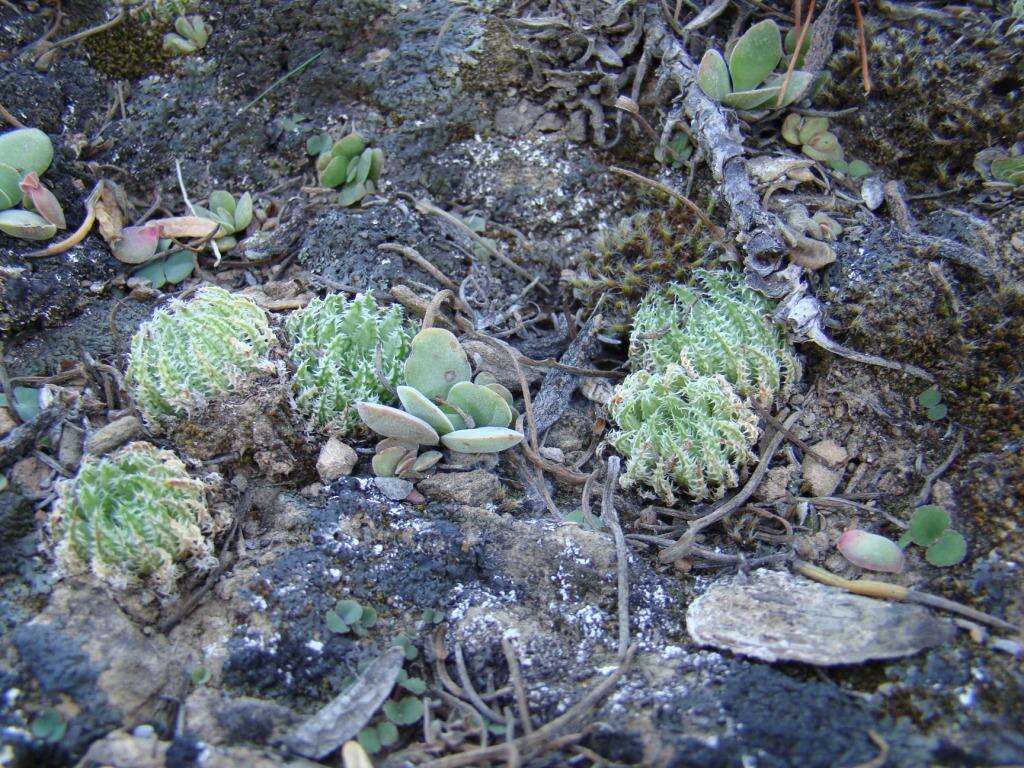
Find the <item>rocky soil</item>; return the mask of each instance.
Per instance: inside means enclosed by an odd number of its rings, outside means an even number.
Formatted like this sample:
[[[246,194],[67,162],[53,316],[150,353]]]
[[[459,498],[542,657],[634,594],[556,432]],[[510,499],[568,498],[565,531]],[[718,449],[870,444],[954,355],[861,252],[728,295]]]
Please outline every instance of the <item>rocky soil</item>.
[[[541,472],[518,450],[489,461],[447,462],[403,501],[390,500],[371,476],[371,442],[349,440],[359,458],[351,475],[323,478],[316,463],[326,438],[298,422],[277,382],[197,417],[173,438],[149,437],[178,450],[213,485],[232,525],[217,543],[221,567],[209,581],[189,580],[173,602],[146,590],[119,592],[57,572],[43,522],[59,478],[75,474],[86,439],[133,408],[118,384],[132,332],[170,297],[206,281],[251,294],[276,317],[327,290],[359,290],[422,309],[442,285],[437,275],[381,244],[409,246],[463,288],[479,331],[502,337],[532,359],[561,358],[596,304],[580,284],[597,232],[639,211],[665,211],[670,199],[609,169],[621,165],[687,194],[735,238],[723,190],[703,160],[679,168],[655,162],[656,141],[615,106],[606,75],[628,96],[638,65],[655,57],[652,32],[617,64],[592,52],[633,32],[603,21],[615,4],[253,0],[192,3],[214,30],[205,49],[174,59],[160,50],[161,23],[135,17],[39,58],[38,39],[57,24],[51,43],[114,18],[116,3],[0,1],[0,105],[16,121],[47,131],[58,149],[49,178],[73,228],[85,216],[84,197],[100,177],[117,183],[132,211],[184,212],[174,166],[197,201],[219,187],[254,194],[258,214],[245,239],[218,264],[207,251],[189,281],[157,291],[135,284],[96,230],[56,257],[30,258],[31,245],[0,234],[0,371],[13,385],[46,386],[54,401],[26,426],[0,408],[0,753],[2,766],[304,766],[341,764],[337,746],[318,758],[295,749],[294,729],[344,692],[402,634],[408,675],[425,681],[429,717],[401,727],[397,742],[373,756],[375,765],[907,766],[1024,764],[1022,635],[898,602],[876,613],[829,588],[796,619],[739,632],[799,632],[782,644],[816,648],[828,659],[760,655],[722,629],[694,632],[698,598],[749,593],[783,596],[811,582],[789,571],[795,558],[853,579],[865,576],[833,546],[842,532],[857,526],[898,538],[915,505],[932,500],[950,512],[969,549],[960,565],[937,569],[912,547],[903,573],[867,576],[947,598],[1020,627],[1024,621],[1024,377],[1024,196],[984,181],[971,163],[977,151],[1023,141],[1024,26],[1004,3],[863,3],[874,90],[861,89],[853,10],[841,6],[830,82],[812,106],[828,110],[847,153],[867,160],[883,200],[818,168],[815,182],[756,192],[825,209],[842,225],[834,263],[802,275],[825,311],[824,332],[847,348],[922,368],[939,382],[949,415],[930,421],[916,398],[928,383],[906,373],[838,356],[795,334],[805,373],[794,396],[776,407],[800,412],[748,505],[700,536],[700,551],[668,563],[658,556],[704,508],[685,502],[667,513],[631,491],[614,494],[627,546],[583,518],[580,486]],[[317,186],[306,139],[355,126],[387,155],[382,188],[359,207],[341,208]],[[541,443],[566,466],[593,472],[593,514],[601,515],[607,379],[578,378]],[[791,24],[791,3],[736,2],[685,38],[692,58],[766,14]],[[379,619],[365,636],[331,632],[324,617],[341,598],[374,607]],[[722,264],[745,256],[685,218],[686,260]],[[779,135],[780,113],[742,127],[749,158],[793,152]],[[609,327],[580,366],[622,371],[628,343]],[[474,239],[435,210],[480,217],[505,260],[483,258]],[[644,85],[639,111],[659,134],[671,108]],[[517,375],[481,345],[474,360],[520,395]],[[662,16],[660,4],[625,3],[618,9],[637,30]],[[458,756],[517,737],[528,740],[499,756]],[[809,445],[843,452],[838,470],[816,463]],[[145,437],[142,424],[121,421],[115,443]],[[633,649],[624,662],[620,634],[625,610]],[[610,678],[610,687],[586,708],[579,701]],[[629,594],[622,601],[618,568],[624,555]],[[557,725],[540,744],[523,732]],[[536,398],[544,370],[528,368]]]

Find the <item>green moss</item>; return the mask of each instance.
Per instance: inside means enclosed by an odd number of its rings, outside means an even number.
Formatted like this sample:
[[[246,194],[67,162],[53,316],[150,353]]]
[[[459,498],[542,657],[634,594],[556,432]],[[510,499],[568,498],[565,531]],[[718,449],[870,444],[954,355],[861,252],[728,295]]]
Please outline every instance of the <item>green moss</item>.
[[[393,305],[387,308],[379,307],[371,294],[361,295],[351,301],[338,294],[331,294],[322,299],[314,299],[307,307],[292,314],[285,323],[292,344],[291,359],[295,369],[293,381],[297,404],[316,427],[334,429],[345,435],[356,428],[361,421],[354,407],[357,401],[392,402],[391,392],[402,380],[402,364],[410,351],[411,329],[400,307]],[[378,344],[381,350],[381,368],[388,387],[378,380],[375,361]]]
[[[116,78],[134,80],[164,69],[172,58],[163,47],[163,34],[168,27],[164,22],[129,15],[124,21],[102,32],[88,37],[82,43],[88,54],[91,65],[99,72]]]
[[[185,465],[170,452],[159,450],[147,443],[132,443],[110,457],[85,459],[76,477],[59,485],[60,495],[49,520],[57,543],[57,557],[62,567],[73,573],[87,571],[114,587],[124,588],[136,582],[150,580],[165,592],[173,592],[182,562],[187,561],[195,568],[208,567],[213,561],[210,544],[204,532],[212,526],[205,502],[205,485],[187,475]]]
[[[948,27],[922,19],[880,26],[868,19],[869,59],[874,90],[865,104],[855,37],[850,30],[839,34],[837,52],[829,62],[831,81],[822,97],[822,105],[837,108],[862,105],[855,114],[840,121],[846,128],[842,134],[843,145],[854,155],[864,158],[874,166],[886,165],[903,179],[919,179],[930,185],[934,180],[946,187],[955,184],[960,173],[975,178],[970,165],[976,152],[999,142],[1012,143],[1019,130],[1020,88],[1019,45],[1010,38],[991,34],[991,24],[967,21]]]
[[[680,212],[673,210],[640,211],[615,225],[602,228],[595,236],[591,245],[580,254],[578,271],[568,281],[575,297],[588,313],[594,309],[601,298],[606,297],[602,310],[606,317],[605,330],[624,337],[629,331],[639,302],[653,287],[667,282],[688,280],[696,267],[704,263],[707,241],[699,231],[693,231]]]

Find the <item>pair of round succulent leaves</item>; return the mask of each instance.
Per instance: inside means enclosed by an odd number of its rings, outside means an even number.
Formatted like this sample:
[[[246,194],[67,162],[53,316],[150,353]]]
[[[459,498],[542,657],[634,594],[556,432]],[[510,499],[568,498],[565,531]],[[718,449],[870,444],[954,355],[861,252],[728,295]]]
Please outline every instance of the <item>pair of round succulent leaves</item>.
[[[20,128],[0,134],[0,232],[23,240],[44,240],[53,237],[59,229],[66,229],[64,212],[57,198],[39,179],[52,163],[54,152],[52,143],[46,134],[36,128]]]
[[[478,374],[475,381],[471,381],[472,371],[467,355],[453,334],[441,328],[428,328],[419,332],[411,341],[411,350],[404,367],[406,384],[396,388],[403,409],[365,401],[357,403],[357,411],[368,428],[394,442],[381,447],[385,450],[405,446],[434,446],[440,444],[453,451],[465,453],[496,453],[513,447],[522,441],[523,433],[509,427],[514,417],[512,393],[487,373]]]

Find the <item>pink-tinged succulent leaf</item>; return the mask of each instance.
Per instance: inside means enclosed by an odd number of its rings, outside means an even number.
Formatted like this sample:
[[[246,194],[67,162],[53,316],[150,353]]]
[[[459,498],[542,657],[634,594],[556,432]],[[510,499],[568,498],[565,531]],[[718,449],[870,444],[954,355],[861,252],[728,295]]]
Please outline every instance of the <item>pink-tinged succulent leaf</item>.
[[[149,223],[141,226],[126,227],[122,230],[121,237],[113,244],[112,249],[115,258],[124,263],[131,264],[141,264],[151,259],[156,252],[157,246],[161,236],[161,228],[158,224]]]
[[[900,573],[904,566],[904,553],[896,543],[885,537],[857,529],[845,531],[837,543],[837,548],[846,559],[855,565],[868,570],[891,573]]]
[[[36,172],[30,172],[21,180],[20,187],[23,193],[31,202],[33,208],[47,221],[59,229],[66,229],[65,215],[59,202],[55,196],[40,180]]]

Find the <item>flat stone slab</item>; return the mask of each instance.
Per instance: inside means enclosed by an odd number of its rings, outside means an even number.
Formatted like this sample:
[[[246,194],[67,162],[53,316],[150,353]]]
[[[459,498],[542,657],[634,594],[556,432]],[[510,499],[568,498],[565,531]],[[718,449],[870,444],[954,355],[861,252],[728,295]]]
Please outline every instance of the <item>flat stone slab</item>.
[[[767,661],[798,661],[820,666],[855,664],[874,659],[889,659],[911,655],[923,649],[950,641],[957,631],[951,622],[937,618],[926,608],[912,604],[883,601],[852,594],[781,571],[761,569],[748,576],[720,581],[690,604],[687,614],[687,630],[696,643]]]

